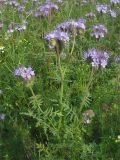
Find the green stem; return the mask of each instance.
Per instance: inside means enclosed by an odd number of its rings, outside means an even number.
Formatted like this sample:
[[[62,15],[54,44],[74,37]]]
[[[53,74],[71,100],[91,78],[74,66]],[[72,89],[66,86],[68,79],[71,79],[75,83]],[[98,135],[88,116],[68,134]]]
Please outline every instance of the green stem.
[[[60,105],[60,117],[59,122],[58,129],[59,131],[62,127],[62,119],[63,105],[63,98],[64,84],[64,73],[62,71],[61,63],[60,56],[58,56],[58,65],[60,73],[61,78],[61,82],[60,95],[60,99],[59,103]]]
[[[89,81],[86,87],[85,91],[85,95],[81,103],[80,107],[80,111],[79,112],[81,113],[85,104],[86,100],[86,94],[88,91],[90,86],[91,86],[93,78],[94,72],[93,73],[93,68],[92,68]]]
[[[29,88],[31,92],[33,97],[35,98],[35,95],[33,90],[31,86],[29,86]]]
[[[70,54],[71,55],[72,55],[75,47],[76,37],[76,31],[74,34],[72,47]]]
[[[38,107],[41,113],[44,113],[40,106],[39,105],[37,101],[37,98],[30,84],[29,88],[32,94],[33,98],[35,101],[35,103]]]

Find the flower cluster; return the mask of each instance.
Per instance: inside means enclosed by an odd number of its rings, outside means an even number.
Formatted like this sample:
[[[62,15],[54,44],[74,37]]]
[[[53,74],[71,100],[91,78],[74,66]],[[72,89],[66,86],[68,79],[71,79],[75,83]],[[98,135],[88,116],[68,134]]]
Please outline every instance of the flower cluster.
[[[80,30],[85,30],[86,29],[85,22],[87,22],[83,19],[79,19],[78,21],[73,20],[67,21],[62,23],[57,26],[57,29],[67,32],[76,32]]]
[[[22,24],[14,24],[14,22],[11,23],[8,28],[8,33],[12,33],[16,31],[22,31],[26,30],[28,24],[25,20]]]
[[[109,1],[113,4],[119,4],[120,2],[120,0],[111,0]]]
[[[108,62],[108,60],[109,56],[107,52],[103,51],[93,48],[91,49],[90,49],[86,52],[84,54],[84,58],[86,59],[90,59],[88,60],[92,61],[92,66],[95,67],[102,66],[100,67],[105,68]]]
[[[49,16],[49,13],[50,15],[52,11],[57,10],[58,10],[58,6],[55,4],[51,2],[48,2],[43,5],[39,7],[38,8],[39,13],[40,11],[39,15],[40,14],[43,16]]]
[[[60,42],[61,44],[61,41],[64,45],[65,44],[69,41],[69,37],[67,33],[68,32],[58,31],[60,30],[55,30],[51,32],[46,35],[45,38],[49,43],[49,48],[53,48],[57,46],[56,45]]]
[[[96,5],[96,10],[100,13],[107,13],[111,15],[111,17],[112,17],[116,18],[117,14],[116,11],[115,11],[111,9],[110,10],[110,6],[103,4],[99,4],[101,5]],[[112,0],[112,4],[114,2],[114,0]],[[116,2],[118,3],[118,1],[115,1]],[[120,1],[120,0],[119,0],[119,1]]]
[[[15,68],[14,75],[17,76],[21,77],[25,80],[31,80],[35,75],[35,74],[31,67],[26,68],[25,66],[21,66],[23,67],[20,67],[16,69]]]
[[[107,13],[108,11],[108,5],[102,4],[98,4],[100,5],[96,5],[96,10],[100,13]]]
[[[109,10],[109,15],[110,13],[111,17],[116,18],[117,16],[117,15],[116,11],[113,10]]]
[[[107,32],[107,29],[104,25],[100,24],[98,25],[93,26],[93,33],[92,31],[91,36],[94,36],[96,39],[103,38]]]
[[[5,3],[6,5],[10,5],[16,7],[17,7],[21,4],[15,0],[10,0],[12,1],[6,1]]]
[[[25,7],[26,6],[22,5],[18,7],[17,10],[18,12],[22,12],[25,11]]]

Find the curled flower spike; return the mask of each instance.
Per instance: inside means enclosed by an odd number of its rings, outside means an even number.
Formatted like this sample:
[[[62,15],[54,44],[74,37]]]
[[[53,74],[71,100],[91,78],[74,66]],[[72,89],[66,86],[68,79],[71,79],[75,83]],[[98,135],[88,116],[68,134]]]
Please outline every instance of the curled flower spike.
[[[94,49],[89,49],[88,51],[84,53],[84,57],[85,59],[89,59],[92,63],[92,66],[96,68],[97,67],[102,66],[100,67],[105,68],[107,65],[109,56],[107,52],[103,51],[93,48]]]
[[[96,10],[100,13],[107,13],[108,11],[108,5],[102,4],[98,4],[100,5],[96,5]]]
[[[48,42],[49,44],[49,48],[54,48],[59,47],[60,50],[61,46],[61,45],[66,44],[68,41],[69,43],[69,37],[67,32],[63,32],[58,30],[55,30],[51,32],[46,35],[45,38]]]
[[[27,81],[27,80],[31,80],[35,75],[35,74],[31,67],[25,68],[27,67],[21,66],[23,67],[18,67],[20,68],[15,69],[14,74],[16,76],[22,77],[23,79]]]
[[[93,33],[91,33],[91,36],[95,37],[96,39],[103,38],[107,32],[107,29],[104,25],[100,24],[101,25],[97,25],[93,26]]]

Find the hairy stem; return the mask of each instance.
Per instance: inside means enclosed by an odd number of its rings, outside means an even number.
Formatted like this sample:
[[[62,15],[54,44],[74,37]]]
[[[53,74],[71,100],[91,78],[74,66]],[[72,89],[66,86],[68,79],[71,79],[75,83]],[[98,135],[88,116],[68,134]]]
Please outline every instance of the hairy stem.
[[[93,73],[93,68],[92,68],[89,81],[86,87],[85,92],[86,93],[87,93],[89,89],[90,85],[91,86],[93,78],[94,72]],[[86,100],[86,95],[85,93],[85,95],[81,103],[80,107],[80,111],[79,112],[81,113],[85,104]]]

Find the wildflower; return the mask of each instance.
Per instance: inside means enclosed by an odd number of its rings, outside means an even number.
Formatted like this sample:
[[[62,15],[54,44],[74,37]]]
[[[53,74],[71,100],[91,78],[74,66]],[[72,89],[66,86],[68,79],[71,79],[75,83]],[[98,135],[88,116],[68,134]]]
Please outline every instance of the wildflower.
[[[57,10],[58,10],[58,6],[55,4],[51,2],[48,2],[46,3],[38,8],[38,9],[41,13],[43,16],[48,16],[52,11]]]
[[[80,30],[78,29],[82,30],[85,30],[86,29],[85,22],[86,24],[86,20],[82,18],[78,20],[77,23],[77,29]]]
[[[107,29],[104,25],[100,24],[101,25],[97,25],[93,26],[93,33],[91,33],[91,36],[94,36],[96,39],[103,38],[106,33],[107,33]]]
[[[80,19],[77,21],[73,20],[67,21],[58,25],[57,28],[57,29],[61,30],[65,32],[72,32],[73,34],[73,32],[77,33],[77,31],[81,30],[85,30],[86,26],[85,25],[85,20],[84,19]]]
[[[54,48],[61,43],[64,44],[65,44],[69,41],[69,37],[67,33],[62,31],[56,30],[55,30],[51,32],[46,35],[45,38],[49,43],[49,48]]]
[[[108,9],[108,6],[104,4],[99,4],[101,5],[96,5],[96,10],[100,13],[107,13]]]
[[[14,22],[10,22],[12,23],[8,26],[8,28],[7,32],[9,33],[13,33],[15,31],[14,26]]]
[[[41,12],[35,12],[34,15],[36,17],[42,17],[43,16]]]
[[[17,76],[21,77],[25,80],[31,80],[35,75],[35,74],[31,67],[26,68],[25,66],[21,66],[23,67],[20,67],[16,69],[15,68],[14,75]]]
[[[28,23],[25,21],[21,24],[19,24],[15,26],[15,30],[17,31],[21,31],[26,30],[27,26]]]
[[[113,10],[109,10],[109,12],[111,16],[111,17],[116,18],[117,17],[117,13]]]
[[[86,124],[90,124],[92,119],[95,115],[94,111],[91,109],[86,110],[85,112],[83,112],[82,116],[83,114],[84,120],[85,125]]]
[[[94,49],[89,49],[88,51],[84,53],[84,57],[85,59],[89,59],[92,63],[93,68],[94,67],[97,67],[102,66],[100,67],[105,68],[108,62],[108,60],[109,56],[107,52],[103,51],[93,48]]]
[[[25,6],[19,6],[17,9],[18,12],[21,12],[25,10]]]
[[[118,55],[117,57],[116,55],[115,61],[118,63],[120,63],[120,55]]]
[[[24,4],[25,3],[29,1],[28,0],[22,0]]]
[[[109,1],[113,4],[119,4],[120,2],[120,0],[111,0]]]
[[[5,3],[5,4],[17,7],[18,6],[21,4],[15,0],[11,0],[13,1],[9,1]]]
[[[0,120],[4,120],[5,118],[5,114],[1,113],[0,114]]]
[[[95,17],[95,14],[92,12],[88,13],[85,15],[85,16],[89,18]]]

